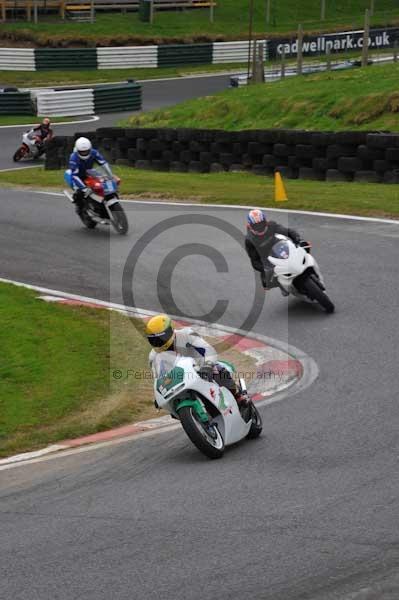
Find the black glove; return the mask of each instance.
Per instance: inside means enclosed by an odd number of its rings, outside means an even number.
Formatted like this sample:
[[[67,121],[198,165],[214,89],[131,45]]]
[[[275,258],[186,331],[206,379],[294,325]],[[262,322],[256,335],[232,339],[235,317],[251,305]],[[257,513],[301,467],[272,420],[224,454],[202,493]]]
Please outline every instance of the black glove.
[[[312,245],[311,242],[305,240],[301,240],[298,242],[298,246],[303,248],[309,253],[310,253]]]
[[[272,287],[272,283],[274,276],[274,267],[272,267],[261,272],[261,279],[262,285],[265,290],[269,289]]]
[[[209,365],[203,365],[199,370],[199,376],[203,379],[210,382],[213,380],[213,366]]]

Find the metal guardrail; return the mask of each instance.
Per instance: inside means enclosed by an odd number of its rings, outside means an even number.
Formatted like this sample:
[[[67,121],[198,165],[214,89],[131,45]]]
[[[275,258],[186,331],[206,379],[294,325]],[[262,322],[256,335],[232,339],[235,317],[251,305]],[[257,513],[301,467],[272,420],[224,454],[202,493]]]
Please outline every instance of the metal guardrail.
[[[121,84],[98,86],[94,87],[94,105],[96,113],[100,113],[120,111],[140,110],[142,103],[141,85],[135,82],[129,82],[125,84]]]
[[[235,41],[233,42],[217,42],[213,43],[213,64],[246,62],[248,60],[249,48],[249,41]],[[267,40],[257,40],[264,44],[265,54],[265,60],[267,60]],[[253,49],[253,43],[251,49]]]
[[[119,84],[99,85],[92,88],[58,89],[41,89],[25,90],[28,98],[32,97],[32,101],[36,106],[38,116],[69,116],[90,115],[98,113],[141,110],[142,101],[141,85],[133,81]]]
[[[30,93],[28,92],[6,92],[0,92],[0,114],[5,115],[34,115],[34,110]]]
[[[94,114],[94,94],[93,89],[79,89],[75,90],[65,90],[60,91],[54,90],[40,90],[35,93],[37,104],[37,112],[38,116],[63,116],[90,115]]]
[[[206,43],[202,44],[190,44],[168,45],[162,45],[158,46],[158,67],[172,67],[181,65],[198,64],[212,64],[212,58],[213,52],[212,43]]]
[[[138,46],[134,47],[117,47],[97,48],[97,57],[98,69],[116,69],[142,67],[157,68],[158,64],[158,46]]]
[[[35,49],[9,48],[0,48],[0,70],[8,70],[13,71],[17,70],[28,71],[36,71],[35,60]]]

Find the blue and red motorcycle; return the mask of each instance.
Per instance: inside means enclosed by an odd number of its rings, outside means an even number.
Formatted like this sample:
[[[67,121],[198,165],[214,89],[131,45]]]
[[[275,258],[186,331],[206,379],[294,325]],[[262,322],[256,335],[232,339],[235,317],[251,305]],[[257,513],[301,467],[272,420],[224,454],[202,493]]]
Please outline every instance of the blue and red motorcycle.
[[[95,169],[87,170],[87,175],[84,184],[91,190],[90,194],[86,196],[83,207],[78,213],[81,220],[88,229],[94,229],[99,224],[111,224],[118,233],[124,236],[128,231],[128,223],[126,215],[119,201],[119,194],[118,194],[120,179],[116,177],[111,177],[104,172]],[[73,202],[73,197],[70,191],[64,190],[65,195]]]

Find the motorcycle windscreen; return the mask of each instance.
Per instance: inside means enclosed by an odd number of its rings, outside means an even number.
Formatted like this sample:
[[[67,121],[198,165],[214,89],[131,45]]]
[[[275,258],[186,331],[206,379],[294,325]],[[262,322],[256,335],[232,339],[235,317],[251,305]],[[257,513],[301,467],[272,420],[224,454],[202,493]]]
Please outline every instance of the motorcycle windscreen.
[[[153,369],[157,378],[165,376],[166,374],[174,368],[176,361],[180,355],[173,351],[164,351],[156,355],[153,362]]]
[[[272,247],[271,256],[277,259],[288,259],[289,257],[289,246],[287,242],[285,241],[279,241]]]

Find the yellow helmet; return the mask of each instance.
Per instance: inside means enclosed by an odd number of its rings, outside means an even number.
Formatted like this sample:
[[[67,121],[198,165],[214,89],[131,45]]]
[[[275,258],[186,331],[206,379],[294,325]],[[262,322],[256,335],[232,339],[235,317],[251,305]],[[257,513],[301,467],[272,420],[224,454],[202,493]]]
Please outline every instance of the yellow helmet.
[[[147,322],[146,331],[147,339],[156,352],[161,352],[167,350],[173,344],[175,336],[173,321],[165,314],[160,314],[153,317]]]

